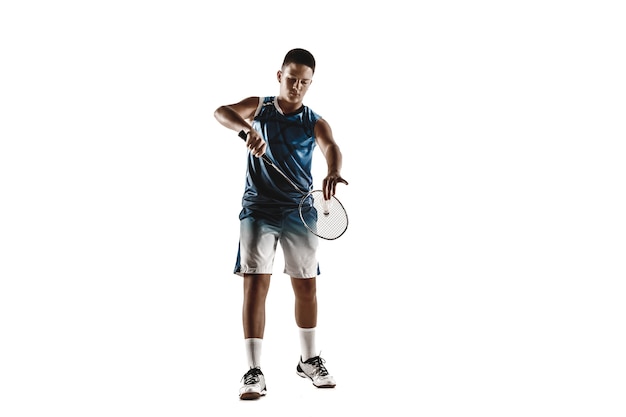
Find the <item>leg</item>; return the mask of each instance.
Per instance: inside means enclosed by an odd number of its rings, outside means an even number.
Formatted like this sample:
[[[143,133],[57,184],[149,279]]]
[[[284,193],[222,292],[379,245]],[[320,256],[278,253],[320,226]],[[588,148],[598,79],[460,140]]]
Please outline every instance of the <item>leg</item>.
[[[265,378],[260,368],[261,358],[261,350],[265,324],[265,302],[269,287],[271,274],[243,274],[244,282],[244,297],[242,313],[243,326],[249,369],[243,377],[244,384],[240,389],[240,399],[245,400],[253,400],[265,395],[266,391]]]
[[[329,375],[324,365],[324,361],[319,355],[316,348],[317,298],[316,277],[320,273],[316,256],[318,241],[317,237],[305,229],[296,210],[284,222],[290,226],[284,229],[281,241],[285,256],[285,268],[284,272],[290,275],[295,298],[295,320],[299,330],[301,349],[300,359],[296,369],[298,374],[302,377],[310,379],[316,387],[325,388],[331,388],[336,386],[333,377]]]
[[[245,338],[257,338],[262,339],[264,334],[265,320],[265,303],[269,288],[271,274],[244,274],[244,294],[242,316],[244,335]]]
[[[278,236],[278,231],[268,218],[256,218],[254,212],[243,210],[240,214],[241,223],[240,228],[240,244],[234,273],[243,276],[243,294],[242,321],[246,354],[249,368],[243,378],[244,383],[240,390],[240,399],[246,400],[255,399],[265,395],[266,391],[265,378],[261,370],[261,362],[262,346],[265,324],[265,305],[269,287],[273,262]]]
[[[292,277],[291,280],[295,298],[295,317],[298,327],[303,328],[314,328],[317,324],[317,309],[316,286],[316,278],[296,278]]]
[[[304,279],[292,277],[292,284],[296,300],[295,309],[296,322],[299,328],[301,344],[301,357],[296,370],[298,374],[302,377],[310,379],[317,388],[332,388],[336,386],[334,378],[330,376],[324,364],[325,362],[316,350],[315,343],[315,335],[317,318],[316,278],[310,278]]]
[[[292,285],[295,296],[295,315],[296,323],[299,329],[301,352],[301,359],[305,361],[318,355],[316,351],[315,335],[317,322],[316,278],[309,278],[305,279],[292,277]]]

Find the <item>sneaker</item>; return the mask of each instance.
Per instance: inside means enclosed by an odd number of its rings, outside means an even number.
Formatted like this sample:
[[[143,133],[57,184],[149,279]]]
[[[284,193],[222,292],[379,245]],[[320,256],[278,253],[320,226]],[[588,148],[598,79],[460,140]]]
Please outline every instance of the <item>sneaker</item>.
[[[319,388],[334,388],[336,385],[334,378],[328,374],[328,372],[324,365],[325,361],[319,355],[303,362],[301,357],[297,369],[297,374],[302,377],[311,379],[313,385]]]
[[[242,378],[244,385],[240,388],[239,392],[239,396],[241,400],[250,400],[257,399],[266,394],[266,388],[265,379],[263,374],[260,368],[256,367],[250,369]]]

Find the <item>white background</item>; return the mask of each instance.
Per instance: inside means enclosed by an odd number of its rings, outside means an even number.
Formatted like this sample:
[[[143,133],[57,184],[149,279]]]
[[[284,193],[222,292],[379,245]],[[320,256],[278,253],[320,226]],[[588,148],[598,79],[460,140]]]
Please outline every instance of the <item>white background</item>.
[[[212,415],[333,416],[364,413],[425,416],[622,416],[626,413],[625,304],[626,201],[624,196],[626,83],[624,14],[616,1],[433,2],[127,1],[6,1],[0,7],[0,416],[203,416]],[[232,274],[238,236],[238,216],[245,169],[245,149],[237,136],[214,121],[214,108],[249,96],[278,94],[276,73],[287,49],[305,47],[315,54],[319,66],[305,102],[328,120],[344,153],[344,176],[350,183],[337,194],[350,212],[350,229],[340,240],[321,243],[320,256],[318,345],[338,383],[336,390],[317,390],[294,374],[299,348],[293,313],[293,296],[279,255],[270,293],[263,359],[269,394],[258,402],[239,402],[237,394],[246,365],[241,326],[241,280]]]

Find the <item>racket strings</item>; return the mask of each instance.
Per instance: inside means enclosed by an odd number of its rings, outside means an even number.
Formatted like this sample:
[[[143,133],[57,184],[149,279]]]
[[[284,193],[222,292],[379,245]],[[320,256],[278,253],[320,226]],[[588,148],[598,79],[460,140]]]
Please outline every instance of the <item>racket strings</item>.
[[[342,204],[334,196],[329,200],[324,199],[322,191],[317,190],[310,193],[311,203],[306,209],[305,214],[302,204],[300,214],[303,221],[306,226],[311,232],[320,237],[325,239],[332,240],[341,236],[347,228],[348,224],[348,220],[346,212]]]

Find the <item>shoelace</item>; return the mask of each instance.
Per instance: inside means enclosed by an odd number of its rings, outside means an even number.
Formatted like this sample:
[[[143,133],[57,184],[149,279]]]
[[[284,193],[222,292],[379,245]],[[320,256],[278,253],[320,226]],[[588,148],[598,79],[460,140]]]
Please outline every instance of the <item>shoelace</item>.
[[[328,372],[324,365],[325,360],[320,357],[321,356],[316,356],[305,361],[305,363],[312,365],[317,368],[317,369],[316,373],[321,376],[327,376]]]
[[[243,380],[245,385],[254,384],[258,383],[259,381],[258,375],[262,374],[261,370],[258,368],[252,368],[242,377],[242,381]]]

